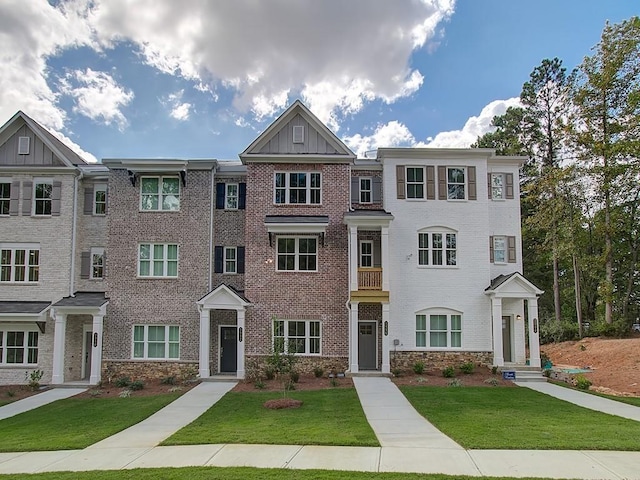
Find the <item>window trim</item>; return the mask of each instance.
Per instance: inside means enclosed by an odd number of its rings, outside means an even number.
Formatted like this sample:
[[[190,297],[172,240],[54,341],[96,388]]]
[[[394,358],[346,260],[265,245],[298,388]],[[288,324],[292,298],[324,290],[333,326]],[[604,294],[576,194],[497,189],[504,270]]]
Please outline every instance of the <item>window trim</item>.
[[[105,266],[104,255],[104,247],[92,247],[90,250],[90,255],[89,278],[91,280],[104,280],[104,270]],[[94,268],[102,268],[102,276],[94,276]],[[100,255],[101,259],[101,265],[94,263],[94,255]]]
[[[0,185],[8,185],[8,197],[0,197],[0,217],[7,217],[11,215],[11,203],[12,183],[12,179],[0,177]],[[6,201],[6,213],[2,214],[2,206]],[[0,188],[0,192],[2,191]]]
[[[468,170],[466,166],[461,166],[447,165],[445,167],[445,171],[446,179],[445,177],[446,199],[448,201],[464,201],[469,200],[468,188],[467,184],[468,180]],[[463,198],[451,198],[449,190],[450,185],[462,186],[464,194]],[[462,182],[449,182],[449,171],[454,169],[463,171],[463,178]]]
[[[417,244],[416,243],[417,252],[417,256],[416,260],[418,268],[439,268],[454,269],[459,267],[458,252],[459,250],[458,231],[444,227],[429,227],[418,231]],[[434,248],[433,235],[441,235],[441,248]],[[454,235],[455,248],[448,248],[448,235]],[[441,252],[441,263],[434,263],[434,255],[435,251]],[[428,235],[427,247],[421,247],[421,235]],[[448,264],[449,257],[448,252],[454,252],[454,264]],[[425,252],[428,263],[421,263],[421,252]]]
[[[140,279],[175,279],[179,277],[179,269],[180,245],[176,243],[150,243],[142,242],[138,244],[138,262],[137,277]],[[163,264],[163,275],[154,275],[153,262],[162,260]],[[162,259],[153,259],[153,251],[155,246],[163,246],[163,255]],[[143,245],[149,245],[149,259],[141,259],[141,250]],[[168,246],[176,246],[176,260],[168,258]],[[176,275],[167,275],[169,262],[176,262]],[[149,262],[149,275],[142,275],[141,271],[142,261]]]
[[[365,176],[363,177],[358,177],[359,193],[359,204],[373,204],[373,178],[370,176]],[[363,181],[369,181],[369,189],[363,188]],[[363,193],[369,195],[369,201],[363,200]]]
[[[508,263],[508,241],[507,236],[499,235],[493,235],[493,263],[502,265]],[[503,252],[503,258],[500,260],[497,259],[497,253],[501,251]],[[498,241],[502,241],[503,247],[501,250],[497,248],[496,249]]]
[[[445,308],[429,308],[415,313],[415,348],[423,350],[462,350],[463,342],[463,313],[456,310]],[[431,320],[433,316],[446,316],[446,330],[436,330],[431,328]],[[441,333],[446,332],[446,346],[431,346],[431,333]],[[460,325],[459,329],[453,329],[453,316],[459,317]],[[418,323],[419,317],[424,317],[424,329],[418,329]],[[459,335],[459,346],[453,346],[454,333]],[[419,345],[418,335],[424,335],[424,345]]]
[[[496,201],[502,201],[506,200],[506,174],[499,172],[490,172],[490,189],[491,187],[490,196],[491,200]],[[499,178],[497,177],[501,178],[501,182],[500,189],[501,193],[499,197],[494,196],[494,178]]]
[[[31,367],[37,365],[39,361],[40,339],[40,335],[38,330],[35,326],[12,323],[0,324],[0,367]],[[9,348],[16,349],[21,349],[23,352],[23,360],[28,360],[20,363],[9,363],[6,361]],[[9,347],[6,345],[7,341],[8,333],[23,333],[23,345],[19,346],[13,346]],[[35,351],[35,362],[28,362],[30,350]],[[29,344],[32,337],[30,334],[34,334],[36,339],[35,346]]]
[[[426,195],[427,185],[426,178],[427,180],[427,172],[425,166],[408,165],[404,167],[405,169],[405,199],[412,201],[423,201],[427,199]],[[413,181],[409,181],[409,169],[422,170],[422,182]],[[409,196],[409,186],[416,186],[421,184],[422,188],[422,196]]]
[[[154,361],[173,360],[180,360],[181,349],[180,340],[180,326],[172,324],[133,324],[131,332],[131,358],[134,360],[150,360]],[[164,347],[164,357],[149,357],[148,353],[149,347],[149,327],[164,327],[165,332],[163,341]],[[178,341],[170,341],[171,328],[178,328]],[[143,327],[143,340],[137,340],[135,338],[136,327]],[[177,345],[178,347],[178,357],[170,356],[171,350],[171,345]],[[142,356],[136,356],[136,344],[143,344],[143,349]],[[159,341],[153,341],[150,343],[162,343]]]
[[[273,177],[273,205],[294,205],[317,206],[321,206],[323,201],[322,190],[322,173],[317,171],[275,171]],[[299,175],[303,173],[306,177],[305,196],[306,201],[304,203],[298,202],[290,202],[291,196],[291,188],[290,183],[291,175],[295,174]],[[311,195],[312,191],[318,191],[319,197],[319,202],[311,202]],[[277,181],[278,175],[284,175],[285,182],[285,186],[277,186]],[[312,175],[318,175],[319,181],[319,187],[312,187]],[[284,202],[278,202],[278,190],[284,190]],[[292,187],[298,190],[302,190],[302,188],[296,187]]]
[[[237,274],[238,266],[238,254],[236,246],[228,246],[230,247],[225,246],[223,249],[223,274]],[[227,269],[227,262],[233,262],[234,267],[233,270]],[[227,257],[227,252],[234,252],[234,258],[230,260]]]
[[[230,182],[232,183],[224,183],[225,187],[225,197],[224,210],[238,210],[239,202],[239,183]],[[230,187],[235,187],[236,191],[234,196],[230,195],[229,191]],[[235,207],[229,205],[229,200],[235,197]]]
[[[359,245],[359,268],[374,268],[374,244],[373,240],[360,240]],[[364,244],[371,245],[370,254],[364,254],[363,249]],[[367,266],[363,265],[363,258],[366,257],[370,258],[370,265]]]
[[[0,243],[0,283],[7,284],[23,285],[28,284],[33,285],[38,284],[40,277],[40,243],[35,243],[31,244],[27,243],[22,244],[18,243]],[[15,280],[16,274],[15,252],[24,250],[24,259],[25,263],[18,265],[24,268],[24,280]],[[10,263],[2,263],[2,253],[5,249],[11,251],[11,258]],[[2,280],[1,274],[3,269],[8,267],[10,268],[9,280]],[[37,263],[31,264],[30,261],[32,252],[37,252],[36,257]],[[32,268],[38,280],[30,280],[32,271]]]
[[[95,216],[106,216],[107,200],[107,184],[95,184],[93,192],[93,209],[92,214]],[[98,192],[104,192],[104,201],[98,201],[97,196]],[[104,205],[104,213],[98,213],[98,205]]]
[[[32,188],[31,216],[40,217],[52,217],[53,195],[53,179],[49,178],[34,178]],[[50,190],[48,198],[45,197],[39,198],[36,196],[38,185],[50,185]],[[37,208],[38,202],[44,202],[45,206],[48,202],[49,209],[48,207],[49,213],[37,213]]]
[[[275,256],[276,257],[275,266],[276,272],[292,272],[303,273],[318,272],[318,263],[319,259],[318,244],[319,246],[318,238],[314,236],[302,235],[280,235],[276,237]],[[301,239],[313,239],[315,243],[315,251],[312,255],[315,257],[315,270],[308,269],[302,270],[299,268],[300,264],[300,258],[301,254],[299,245]],[[295,239],[295,248],[293,253],[285,252],[282,255],[294,255],[294,269],[291,270],[287,269],[279,270],[279,255],[280,257],[279,247],[281,239]],[[311,256],[308,252],[304,252],[303,255]]]
[[[140,177],[139,200],[139,212],[153,212],[158,213],[175,212],[179,212],[181,208],[182,186],[181,187],[180,177],[176,175],[144,175]],[[163,198],[162,187],[164,179],[173,179],[177,180],[178,188],[177,198],[178,200],[178,208],[174,209],[163,209]],[[143,181],[150,178],[158,179],[158,190],[154,193],[143,193]],[[143,208],[143,197],[146,196],[153,195],[158,197],[158,208],[154,209],[147,209]]]
[[[294,319],[274,318],[271,325],[272,331],[272,347],[274,351],[279,350],[276,344],[276,338],[283,338],[283,345],[286,343],[288,347],[289,337],[289,322],[299,322],[305,324],[305,332],[304,337],[298,336],[291,336],[296,339],[304,338],[305,348],[305,352],[292,352],[293,355],[298,356],[322,356],[322,321],[315,319],[306,320]],[[318,339],[318,351],[313,353],[310,352],[311,346],[311,339]],[[283,335],[276,336],[276,322],[283,322]],[[318,331],[318,335],[311,335],[311,323],[317,324]]]

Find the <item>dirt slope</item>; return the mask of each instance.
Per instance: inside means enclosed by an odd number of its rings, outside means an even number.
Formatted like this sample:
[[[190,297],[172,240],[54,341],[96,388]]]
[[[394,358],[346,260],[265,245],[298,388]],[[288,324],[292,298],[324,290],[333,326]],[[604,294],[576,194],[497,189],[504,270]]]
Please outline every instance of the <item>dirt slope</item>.
[[[540,350],[547,354],[555,367],[573,367],[581,368],[590,367],[594,372],[585,373],[585,377],[591,380],[595,389],[604,393],[640,396],[640,336],[628,339],[618,339],[586,338],[579,341],[573,341],[542,345]]]

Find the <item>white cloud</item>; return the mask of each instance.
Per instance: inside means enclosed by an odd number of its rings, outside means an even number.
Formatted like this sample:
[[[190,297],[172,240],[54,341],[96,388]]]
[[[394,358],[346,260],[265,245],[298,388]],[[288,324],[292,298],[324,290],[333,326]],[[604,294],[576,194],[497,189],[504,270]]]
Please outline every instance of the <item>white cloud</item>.
[[[181,101],[184,94],[184,89],[183,89],[168,95],[165,99],[160,100],[162,104],[169,107],[170,109],[169,115],[173,118],[179,121],[186,121],[190,118],[191,110],[193,106],[191,103]]]
[[[86,161],[90,163],[97,163],[98,159],[92,154],[84,150],[77,144],[68,137],[64,135],[58,131],[48,128],[49,132],[56,137],[61,141],[73,151]]]
[[[104,72],[99,72],[88,68],[84,70],[69,71],[61,81],[60,89],[63,94],[71,96],[76,102],[73,110],[95,121],[100,121],[107,125],[114,123],[122,130],[127,125],[127,121],[120,109],[129,104],[134,96],[132,92],[119,85],[110,75]]]
[[[366,157],[366,152],[370,152],[380,147],[398,147],[402,146],[409,147],[414,146],[416,142],[414,136],[404,124],[394,120],[384,125],[379,125],[371,136],[363,136],[358,134],[348,137],[342,139],[348,147],[356,153],[360,157]]]

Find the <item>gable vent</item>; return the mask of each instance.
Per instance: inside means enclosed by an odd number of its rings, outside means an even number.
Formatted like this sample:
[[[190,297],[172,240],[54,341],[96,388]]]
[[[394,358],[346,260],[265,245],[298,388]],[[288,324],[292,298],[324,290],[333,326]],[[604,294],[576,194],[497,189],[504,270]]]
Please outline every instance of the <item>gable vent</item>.
[[[293,143],[304,143],[304,126],[293,126]]]
[[[29,153],[30,141],[30,137],[22,136],[18,138],[18,154],[21,155],[28,155]]]

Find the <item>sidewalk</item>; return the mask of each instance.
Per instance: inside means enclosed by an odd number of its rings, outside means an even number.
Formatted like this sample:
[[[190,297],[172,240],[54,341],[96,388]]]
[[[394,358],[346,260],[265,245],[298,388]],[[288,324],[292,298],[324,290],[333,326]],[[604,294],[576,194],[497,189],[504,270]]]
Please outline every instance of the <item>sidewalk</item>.
[[[11,403],[0,407],[0,420],[2,420],[19,414],[39,407],[53,402],[58,400],[67,398],[84,392],[87,388],[55,388]]]

